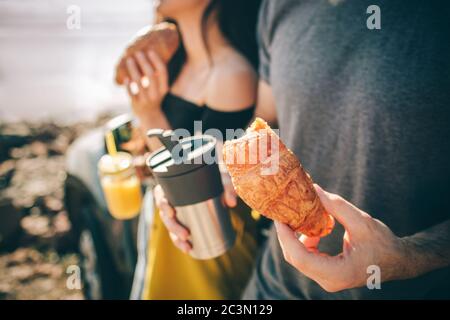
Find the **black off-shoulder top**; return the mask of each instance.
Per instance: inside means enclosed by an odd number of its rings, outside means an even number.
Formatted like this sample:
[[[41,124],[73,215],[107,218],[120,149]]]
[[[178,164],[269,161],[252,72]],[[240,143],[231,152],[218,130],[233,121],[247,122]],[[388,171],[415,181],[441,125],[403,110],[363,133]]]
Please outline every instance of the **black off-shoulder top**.
[[[224,141],[226,138],[226,129],[231,129],[235,130],[245,128],[248,124],[252,117],[254,112],[255,106],[251,106],[242,110],[230,112],[218,111],[206,105],[200,106],[184,99],[171,93],[168,93],[162,103],[162,109],[169,122],[173,130],[181,128],[188,130],[191,135],[197,134],[199,132],[194,132],[194,121],[202,121],[202,133],[209,129],[218,129],[222,134]]]

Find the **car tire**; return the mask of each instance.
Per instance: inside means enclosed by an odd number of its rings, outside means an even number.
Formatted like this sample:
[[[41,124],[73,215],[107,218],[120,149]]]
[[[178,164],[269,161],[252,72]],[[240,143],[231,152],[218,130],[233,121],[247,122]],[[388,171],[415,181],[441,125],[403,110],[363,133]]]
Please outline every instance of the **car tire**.
[[[86,299],[99,300],[122,299],[127,299],[120,275],[117,271],[107,245],[102,236],[98,221],[96,219],[96,211],[100,210],[90,194],[81,186],[79,182],[73,181],[66,181],[65,192],[65,201],[72,227],[73,236],[78,240],[78,250],[80,257],[81,281],[82,279],[83,292]]]

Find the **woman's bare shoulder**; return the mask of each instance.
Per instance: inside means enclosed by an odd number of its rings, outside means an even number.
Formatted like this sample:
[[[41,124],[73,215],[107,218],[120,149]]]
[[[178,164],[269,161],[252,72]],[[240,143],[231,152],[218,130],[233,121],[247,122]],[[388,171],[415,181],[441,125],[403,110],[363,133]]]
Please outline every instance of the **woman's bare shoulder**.
[[[214,63],[213,71],[209,80],[206,97],[206,104],[211,108],[223,111],[238,111],[254,105],[256,100],[257,80],[257,74],[253,67],[243,56],[236,52],[230,50]]]

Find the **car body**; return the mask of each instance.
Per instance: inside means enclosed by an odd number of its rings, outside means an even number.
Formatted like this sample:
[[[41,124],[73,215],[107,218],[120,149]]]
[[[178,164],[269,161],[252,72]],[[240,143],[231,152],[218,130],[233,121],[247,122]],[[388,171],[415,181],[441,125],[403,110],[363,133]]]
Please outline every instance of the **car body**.
[[[72,226],[73,234],[77,241],[80,259],[84,292],[87,299],[129,299],[133,278],[133,274],[137,259],[136,237],[137,237],[138,218],[123,221],[114,219],[109,212],[104,198],[97,169],[97,164],[99,160],[106,152],[104,135],[105,129],[113,131],[118,146],[130,140],[131,117],[127,114],[110,121],[106,127],[97,129],[77,139],[71,146],[68,151],[66,160],[65,203]]]

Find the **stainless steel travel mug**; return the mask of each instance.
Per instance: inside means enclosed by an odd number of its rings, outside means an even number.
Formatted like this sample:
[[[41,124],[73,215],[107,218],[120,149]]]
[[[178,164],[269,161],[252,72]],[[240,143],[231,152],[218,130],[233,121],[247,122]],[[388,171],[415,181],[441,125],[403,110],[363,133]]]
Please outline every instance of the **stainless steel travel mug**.
[[[236,233],[233,228],[229,211],[222,203],[221,198],[223,187],[217,161],[204,161],[215,156],[216,139],[207,135],[191,137],[177,141],[171,131],[151,130],[146,135],[159,138],[164,147],[150,155],[146,163],[152,171],[157,182],[161,185],[170,204],[175,207],[177,219],[190,230],[190,241],[193,247],[189,255],[197,259],[211,259],[220,256],[233,246],[236,238]]]

